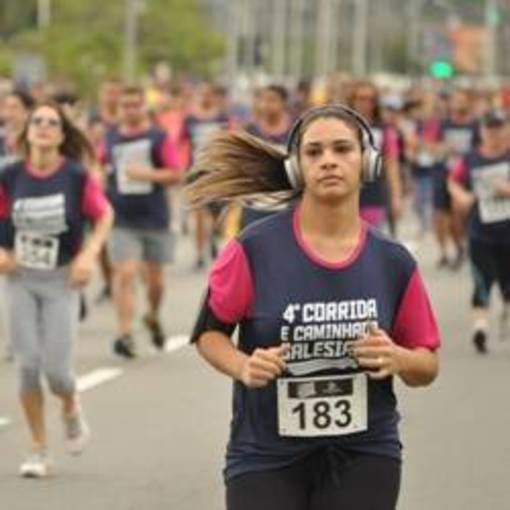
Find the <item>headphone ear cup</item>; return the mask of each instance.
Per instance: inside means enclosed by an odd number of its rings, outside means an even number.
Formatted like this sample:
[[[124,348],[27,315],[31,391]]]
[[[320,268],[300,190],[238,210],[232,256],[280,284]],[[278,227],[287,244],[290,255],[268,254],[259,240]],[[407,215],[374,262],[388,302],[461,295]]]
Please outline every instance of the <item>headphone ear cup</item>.
[[[287,178],[293,189],[302,189],[303,185],[303,181],[296,155],[289,155],[284,161],[284,165],[287,177]]]
[[[380,152],[370,145],[366,148],[363,160],[364,167],[363,171],[364,182],[368,182],[368,183],[376,181],[379,177],[381,173],[382,165],[382,158]]]

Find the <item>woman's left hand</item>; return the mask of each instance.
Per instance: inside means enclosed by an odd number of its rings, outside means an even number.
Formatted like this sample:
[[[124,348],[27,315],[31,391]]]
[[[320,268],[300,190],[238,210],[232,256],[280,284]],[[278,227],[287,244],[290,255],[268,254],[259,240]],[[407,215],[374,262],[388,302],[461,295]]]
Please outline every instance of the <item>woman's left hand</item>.
[[[71,287],[76,288],[80,288],[86,286],[92,278],[93,272],[94,263],[94,259],[95,258],[84,252],[76,257],[71,265],[70,279],[70,283]]]
[[[383,330],[376,328],[371,328],[365,337],[355,342],[353,349],[353,354],[360,367],[366,369],[368,376],[373,379],[380,380],[394,375],[398,375],[403,369],[403,348],[394,343],[390,338]]]

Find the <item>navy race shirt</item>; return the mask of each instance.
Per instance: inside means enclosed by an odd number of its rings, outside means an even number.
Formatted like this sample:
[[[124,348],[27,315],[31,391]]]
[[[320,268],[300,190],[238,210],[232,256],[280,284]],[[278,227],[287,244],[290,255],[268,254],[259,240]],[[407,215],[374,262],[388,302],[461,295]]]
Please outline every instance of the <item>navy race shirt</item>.
[[[469,236],[474,239],[490,243],[501,243],[510,244],[510,198],[497,196],[494,190],[494,181],[510,182],[510,152],[496,158],[486,158],[478,151],[473,151],[468,154],[458,161],[452,172],[452,178],[467,189],[475,194],[477,201],[475,206],[472,210],[469,219]]]
[[[216,262],[209,279],[209,307],[222,322],[239,325],[239,349],[248,354],[257,349],[288,343],[291,347],[287,359],[288,375],[262,389],[249,389],[239,382],[234,382],[233,413],[225,474],[228,479],[246,472],[273,469],[287,465],[319,448],[338,448],[399,458],[401,447],[397,427],[399,418],[391,377],[384,381],[370,381],[350,354],[353,343],[365,334],[368,324],[374,324],[385,330],[396,343],[412,349],[420,347],[435,350],[439,345],[439,336],[435,318],[415,262],[404,248],[364,225],[358,247],[348,260],[337,264],[322,260],[307,245],[300,234],[299,205],[252,225],[228,245]],[[348,434],[331,432],[332,420],[345,430],[351,430],[351,403],[340,398],[332,411],[317,399],[319,395],[350,395],[357,384],[365,388],[364,409],[359,410],[360,422],[365,421],[365,428]],[[300,403],[282,414],[279,391],[283,391],[282,401]],[[313,431],[313,437],[298,437],[308,429]],[[348,377],[340,380],[328,379],[335,376]]]
[[[33,171],[28,163],[22,161],[8,166],[0,175],[0,246],[15,250],[17,259],[21,266],[37,269],[52,269],[70,263],[81,247],[85,225],[88,220],[94,222],[104,214],[108,206],[106,199],[98,183],[91,177],[80,163],[65,158],[54,171],[44,176]]]
[[[152,128],[135,136],[125,136],[116,128],[109,130],[106,136],[106,144],[105,163],[111,164],[111,169],[108,179],[108,194],[115,212],[115,226],[153,230],[164,230],[168,229],[170,218],[168,199],[165,186],[155,183],[130,180],[126,173],[130,164],[136,164],[146,168],[162,171],[172,171],[178,168],[178,163],[174,145],[165,132],[156,127]]]

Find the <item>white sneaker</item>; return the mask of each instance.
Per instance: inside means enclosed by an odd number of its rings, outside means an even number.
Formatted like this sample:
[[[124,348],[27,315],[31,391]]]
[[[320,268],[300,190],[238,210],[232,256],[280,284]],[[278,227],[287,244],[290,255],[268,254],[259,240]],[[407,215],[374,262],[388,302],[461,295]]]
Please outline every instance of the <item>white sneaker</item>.
[[[72,455],[77,455],[81,454],[91,435],[89,427],[83,416],[83,413],[79,407],[76,414],[71,416],[64,416],[63,420],[66,440],[66,445],[68,452]]]
[[[52,464],[45,452],[34,452],[20,465],[19,472],[20,476],[27,478],[46,478],[52,474]]]

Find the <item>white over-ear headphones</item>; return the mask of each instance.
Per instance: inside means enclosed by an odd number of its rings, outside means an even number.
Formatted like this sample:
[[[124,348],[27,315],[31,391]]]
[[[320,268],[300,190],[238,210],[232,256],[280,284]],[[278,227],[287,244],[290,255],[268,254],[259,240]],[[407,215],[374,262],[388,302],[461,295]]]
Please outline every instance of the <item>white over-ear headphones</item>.
[[[319,118],[323,116],[328,116],[340,118],[347,116],[354,120],[360,128],[362,133],[363,155],[362,174],[363,182],[367,183],[376,181],[380,177],[382,166],[382,156],[380,150],[376,144],[374,135],[367,121],[362,115],[348,107],[343,105],[329,105],[310,109],[297,120],[289,133],[287,141],[287,157],[284,162],[287,177],[293,189],[302,189],[304,183],[298,160],[297,139],[300,129],[304,122],[312,118]]]

